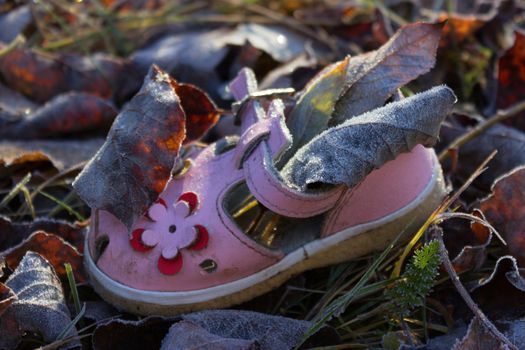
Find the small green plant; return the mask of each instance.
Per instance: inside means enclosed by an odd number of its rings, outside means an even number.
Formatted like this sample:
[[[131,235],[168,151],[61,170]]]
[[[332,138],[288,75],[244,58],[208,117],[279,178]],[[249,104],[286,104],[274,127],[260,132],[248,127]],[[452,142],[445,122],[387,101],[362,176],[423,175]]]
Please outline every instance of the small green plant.
[[[439,253],[439,243],[433,240],[427,243],[415,251],[414,255],[406,270],[401,277],[395,284],[393,288],[389,289],[386,294],[388,299],[391,300],[390,309],[392,314],[401,319],[410,315],[413,309],[417,307],[423,306],[425,297],[429,294],[435,282],[438,272],[438,268],[441,261]]]

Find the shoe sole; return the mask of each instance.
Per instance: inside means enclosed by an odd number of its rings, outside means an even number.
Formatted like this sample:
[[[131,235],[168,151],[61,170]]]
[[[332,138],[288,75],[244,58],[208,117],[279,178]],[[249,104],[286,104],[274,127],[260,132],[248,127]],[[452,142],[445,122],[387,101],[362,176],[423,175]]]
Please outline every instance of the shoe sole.
[[[272,290],[281,285],[292,277],[308,270],[327,266],[351,260],[382,249],[389,245],[400,232],[404,232],[402,240],[406,241],[425,221],[428,217],[440,204],[446,193],[444,182],[440,166],[435,158],[434,172],[430,181],[416,199],[403,208],[380,219],[352,227],[325,238],[313,241],[290,253],[277,263],[261,271],[242,279],[217,286],[193,291],[165,292],[145,291],[129,287],[113,280],[101,271],[96,265],[88,252],[84,255],[85,265],[95,291],[110,303],[118,308],[134,314],[147,315],[172,315],[205,309],[224,308],[247,301]]]

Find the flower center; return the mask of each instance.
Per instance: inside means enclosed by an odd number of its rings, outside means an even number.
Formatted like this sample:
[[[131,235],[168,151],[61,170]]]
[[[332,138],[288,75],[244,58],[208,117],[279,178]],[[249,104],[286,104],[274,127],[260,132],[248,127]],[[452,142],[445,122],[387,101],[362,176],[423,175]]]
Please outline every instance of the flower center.
[[[176,225],[170,225],[168,229],[170,233],[172,233],[176,232],[177,228]]]

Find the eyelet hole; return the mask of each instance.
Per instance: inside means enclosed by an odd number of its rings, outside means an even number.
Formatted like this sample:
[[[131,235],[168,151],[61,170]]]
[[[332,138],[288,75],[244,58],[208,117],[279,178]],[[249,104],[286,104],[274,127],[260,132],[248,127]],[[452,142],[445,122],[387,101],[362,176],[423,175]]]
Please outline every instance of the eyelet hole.
[[[216,262],[214,260],[210,259],[205,259],[207,260],[202,261],[199,265],[205,272],[210,273],[214,272],[217,268],[218,266]]]
[[[175,233],[177,229],[176,225],[170,225],[168,229],[170,233]]]

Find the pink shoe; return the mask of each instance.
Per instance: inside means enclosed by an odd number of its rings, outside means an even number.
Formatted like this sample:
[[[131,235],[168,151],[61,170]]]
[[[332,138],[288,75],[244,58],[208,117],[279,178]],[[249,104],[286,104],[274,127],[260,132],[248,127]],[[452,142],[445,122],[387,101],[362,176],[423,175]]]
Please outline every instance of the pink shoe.
[[[351,189],[341,185],[327,192],[307,194],[291,188],[285,184],[276,171],[273,162],[290,145],[290,136],[284,122],[282,104],[275,99],[266,113],[257,101],[246,101],[240,111],[242,134],[236,146],[223,141],[210,145],[195,156],[188,171],[172,180],[157,202],[151,206],[147,214],[135,224],[130,237],[125,225],[108,212],[100,211],[97,224],[92,226],[87,238],[85,261],[96,291],[114,305],[132,313],[166,315],[209,308],[226,307],[248,300],[271,290],[295,275],[307,270],[346,261],[385,247],[403,230],[409,234],[418,228],[439,204],[446,193],[440,167],[433,150],[418,146],[369,174],[360,184]],[[249,79],[244,72],[232,83],[232,92],[239,101],[248,95]],[[254,221],[259,223],[259,227],[249,227]],[[238,198],[248,198],[240,204]]]

